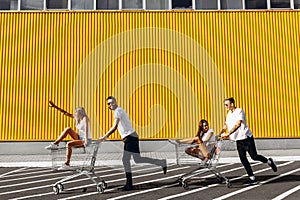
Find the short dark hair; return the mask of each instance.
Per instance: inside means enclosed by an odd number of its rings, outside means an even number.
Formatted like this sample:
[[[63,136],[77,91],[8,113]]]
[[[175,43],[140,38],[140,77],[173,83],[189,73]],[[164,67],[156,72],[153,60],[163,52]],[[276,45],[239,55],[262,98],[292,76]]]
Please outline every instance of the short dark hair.
[[[111,99],[116,102],[116,98],[112,96],[108,96],[106,100],[107,100],[107,101]]]
[[[231,101],[229,102],[235,104],[235,101],[233,97],[229,97],[231,98],[227,98],[223,101]]]

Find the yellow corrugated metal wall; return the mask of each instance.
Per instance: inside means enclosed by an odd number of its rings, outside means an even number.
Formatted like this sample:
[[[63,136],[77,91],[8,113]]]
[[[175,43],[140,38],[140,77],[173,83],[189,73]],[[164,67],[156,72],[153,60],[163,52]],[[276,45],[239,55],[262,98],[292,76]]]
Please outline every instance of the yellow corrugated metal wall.
[[[93,138],[97,138],[111,127],[113,119],[112,114],[106,107],[105,98],[109,95],[115,95],[118,99],[119,105],[127,111],[140,137],[144,139],[156,139],[188,137],[196,133],[198,120],[202,118],[208,119],[212,128],[219,132],[226,115],[222,100],[226,97],[235,97],[238,106],[245,110],[249,126],[257,138],[299,138],[298,126],[300,114],[299,92],[300,62],[300,11],[230,11],[226,12],[170,11],[157,12],[139,11],[121,11],[115,12],[12,12],[0,13],[0,49],[1,87],[0,119],[1,141],[17,141],[54,140],[67,125],[75,128],[74,121],[63,116],[56,111],[48,108],[48,100],[52,100],[63,108],[72,111],[78,106],[84,106],[91,120]],[[119,135],[115,133],[111,139],[120,139]]]

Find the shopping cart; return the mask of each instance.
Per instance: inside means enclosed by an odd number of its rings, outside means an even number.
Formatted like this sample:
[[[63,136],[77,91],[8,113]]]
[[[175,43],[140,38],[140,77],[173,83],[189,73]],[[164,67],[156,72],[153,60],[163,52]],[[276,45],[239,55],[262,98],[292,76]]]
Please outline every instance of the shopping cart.
[[[101,143],[96,141],[92,141],[87,147],[74,148],[75,151],[73,151],[71,161],[72,166],[68,170],[74,171],[74,174],[65,177],[59,181],[56,182],[52,187],[54,194],[60,194],[64,189],[64,183],[70,180],[78,177],[83,175],[88,177],[96,185],[98,193],[103,193],[107,186],[106,182],[100,177],[98,177],[94,171],[94,168],[98,150]],[[66,151],[66,147],[51,150],[52,160],[52,165],[53,169],[56,169],[65,157]],[[83,188],[83,192],[85,192],[87,188]]]
[[[185,149],[189,147],[196,146],[198,145],[196,144],[180,144],[173,140],[169,140],[171,143],[175,145],[176,157],[176,161],[178,165],[184,165],[195,164],[195,162],[198,166],[197,168],[181,176],[178,180],[179,185],[183,187],[184,189],[188,189],[189,187],[188,183],[191,179],[207,172],[210,172],[214,174],[219,182],[221,183],[225,182],[226,186],[229,188],[231,185],[230,181],[217,170],[216,167],[218,164],[221,152],[222,152],[222,146],[225,142],[222,140],[218,140],[217,138],[217,142],[213,142],[209,143],[206,144],[207,148],[210,149],[210,153],[209,158],[204,160],[199,163],[200,159],[196,158],[193,157],[185,153]]]

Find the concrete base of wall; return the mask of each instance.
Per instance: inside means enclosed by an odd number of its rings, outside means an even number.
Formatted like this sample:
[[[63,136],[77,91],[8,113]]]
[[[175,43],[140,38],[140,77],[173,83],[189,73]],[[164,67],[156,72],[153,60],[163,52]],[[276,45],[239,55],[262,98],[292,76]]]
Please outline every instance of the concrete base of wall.
[[[37,155],[49,154],[49,151],[43,148],[49,144],[49,142],[0,142],[0,155],[32,155],[39,154]],[[269,150],[296,149],[300,149],[300,139],[255,139],[257,150]],[[142,152],[170,152],[174,151],[174,146],[166,140],[157,140],[153,141],[140,141],[140,148]],[[99,152],[104,152],[109,153],[113,152],[118,153],[123,151],[123,145],[122,141],[106,141],[100,146]],[[235,143],[229,141],[225,141],[223,145],[223,150],[235,150],[236,148]],[[59,146],[65,146],[66,142],[62,142]]]

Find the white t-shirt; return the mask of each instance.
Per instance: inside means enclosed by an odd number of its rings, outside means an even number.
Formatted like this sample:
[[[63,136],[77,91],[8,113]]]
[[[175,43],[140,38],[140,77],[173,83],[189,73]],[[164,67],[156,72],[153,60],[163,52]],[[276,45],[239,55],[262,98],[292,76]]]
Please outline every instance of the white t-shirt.
[[[231,140],[235,140],[234,141],[238,140],[242,140],[247,138],[247,136],[251,137],[252,136],[252,132],[251,131],[247,125],[245,114],[243,110],[239,108],[235,108],[234,112],[229,111],[226,118],[226,124],[229,132],[233,127],[234,127],[239,120],[242,120],[241,126],[233,133],[229,136]]]
[[[122,108],[118,107],[114,110],[114,119],[120,119],[118,126],[118,130],[122,139],[131,134],[135,132],[135,131],[132,127],[130,120],[127,114]]]
[[[215,138],[214,131],[213,129],[210,129],[205,133],[204,134],[202,137],[202,140],[205,141],[206,141],[205,143],[206,147],[208,151],[212,151],[211,150],[213,147],[213,143],[215,142]],[[210,133],[212,133],[212,135],[207,142],[206,139],[207,141],[208,138]]]
[[[85,117],[77,124],[76,125],[77,130],[78,128],[80,140],[85,140],[86,135],[85,124]],[[88,139],[91,139],[90,128],[90,123],[88,123]]]
[[[210,129],[205,133],[204,134],[202,137],[202,140],[205,141],[208,139],[210,133],[212,133],[212,135],[208,141],[207,140],[208,143],[215,142],[214,130],[213,129]]]

